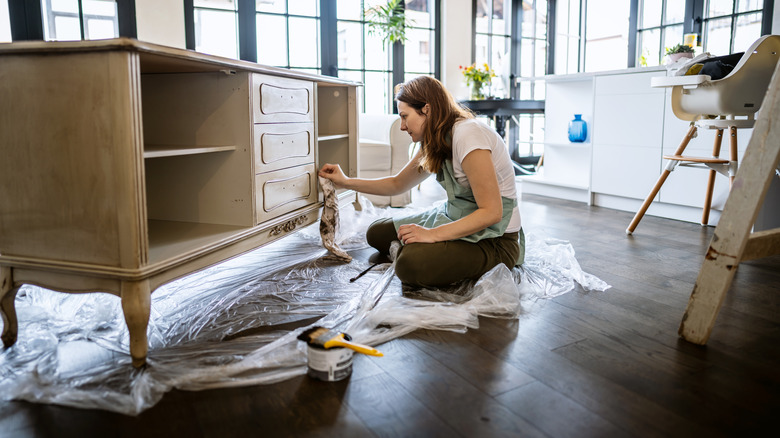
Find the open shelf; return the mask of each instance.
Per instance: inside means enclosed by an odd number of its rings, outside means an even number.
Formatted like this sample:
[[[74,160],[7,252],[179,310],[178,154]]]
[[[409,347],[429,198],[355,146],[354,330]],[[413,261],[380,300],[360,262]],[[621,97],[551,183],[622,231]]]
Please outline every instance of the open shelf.
[[[343,134],[325,135],[321,135],[318,137],[318,141],[322,142],[323,141],[327,141],[340,139],[345,138],[349,138],[349,135],[350,134],[347,133]]]
[[[144,151],[144,159],[167,157],[202,154],[237,150],[235,145],[217,146],[189,146],[155,145],[146,145]]]
[[[148,220],[149,248],[149,263],[151,264],[169,259],[210,246],[226,239],[230,239],[249,228],[240,226],[163,220]]]
[[[542,144],[546,147],[548,146],[555,147],[564,147],[585,148],[590,147],[592,143],[588,142],[545,142]]]

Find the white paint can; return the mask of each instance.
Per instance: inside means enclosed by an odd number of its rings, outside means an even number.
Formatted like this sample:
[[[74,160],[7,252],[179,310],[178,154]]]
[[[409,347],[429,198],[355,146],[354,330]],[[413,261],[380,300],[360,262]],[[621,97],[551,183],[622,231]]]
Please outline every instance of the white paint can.
[[[307,344],[308,362],[308,375],[313,378],[324,381],[337,381],[342,380],[350,376],[352,372],[353,357],[354,351],[347,348],[339,347],[326,349],[317,345]],[[350,340],[349,335],[345,335],[345,339]]]

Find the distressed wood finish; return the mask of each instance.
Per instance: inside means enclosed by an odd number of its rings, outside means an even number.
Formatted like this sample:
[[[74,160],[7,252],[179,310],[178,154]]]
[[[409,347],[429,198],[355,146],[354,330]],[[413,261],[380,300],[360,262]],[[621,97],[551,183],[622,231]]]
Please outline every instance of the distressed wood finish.
[[[18,332],[18,323],[16,311],[13,303],[17,292],[19,288],[13,286],[12,272],[10,267],[0,266],[0,316],[2,320],[3,327],[0,336],[5,347],[8,347],[15,343]]]
[[[697,344],[705,344],[708,340],[723,301],[733,281],[736,270],[746,254],[753,226],[780,159],[780,134],[778,128],[780,124],[780,75],[777,68],[775,72],[740,168],[735,178],[721,217],[702,265],[678,332],[684,339]],[[761,234],[751,243],[746,258],[779,253],[780,247],[769,248],[766,244],[777,243],[780,228]]]
[[[356,175],[357,109],[354,100],[357,84],[344,80],[268,67],[120,38],[114,40],[71,42],[23,42],[0,45],[0,200],[0,314],[4,320],[2,338],[6,346],[14,344],[18,324],[13,302],[19,285],[32,284],[64,292],[106,292],[120,296],[130,334],[130,351],[135,367],[145,362],[151,292],[164,283],[274,241],[318,220],[322,206],[315,181],[319,143],[316,137],[317,126],[342,139],[328,143],[326,157]],[[351,106],[332,99],[331,93],[352,97]],[[330,93],[321,103],[315,94],[322,83]],[[317,120],[317,114],[329,114],[326,120]]]

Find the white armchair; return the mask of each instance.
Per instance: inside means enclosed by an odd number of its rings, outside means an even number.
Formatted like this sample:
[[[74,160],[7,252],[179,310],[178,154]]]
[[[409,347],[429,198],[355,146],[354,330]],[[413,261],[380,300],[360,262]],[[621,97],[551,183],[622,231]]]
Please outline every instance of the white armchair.
[[[409,154],[412,139],[408,134],[400,129],[401,122],[398,114],[359,114],[359,163],[358,176],[364,178],[378,178],[393,175],[400,171],[410,159]],[[374,205],[381,206],[403,207],[411,202],[411,191],[399,195],[391,196],[381,196],[365,195]]]

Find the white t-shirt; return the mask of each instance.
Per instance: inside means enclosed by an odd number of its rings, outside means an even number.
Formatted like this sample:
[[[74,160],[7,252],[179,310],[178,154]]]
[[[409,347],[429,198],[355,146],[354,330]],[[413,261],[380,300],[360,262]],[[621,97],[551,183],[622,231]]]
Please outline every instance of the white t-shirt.
[[[456,181],[463,187],[470,188],[468,179],[462,168],[462,161],[470,152],[476,149],[483,149],[491,151],[491,155],[497,178],[501,196],[512,199],[517,199],[518,203],[513,212],[506,232],[515,232],[521,229],[521,218],[519,210],[519,201],[516,190],[514,170],[508,150],[502,138],[490,127],[476,119],[463,119],[454,124],[452,130],[453,169]]]

